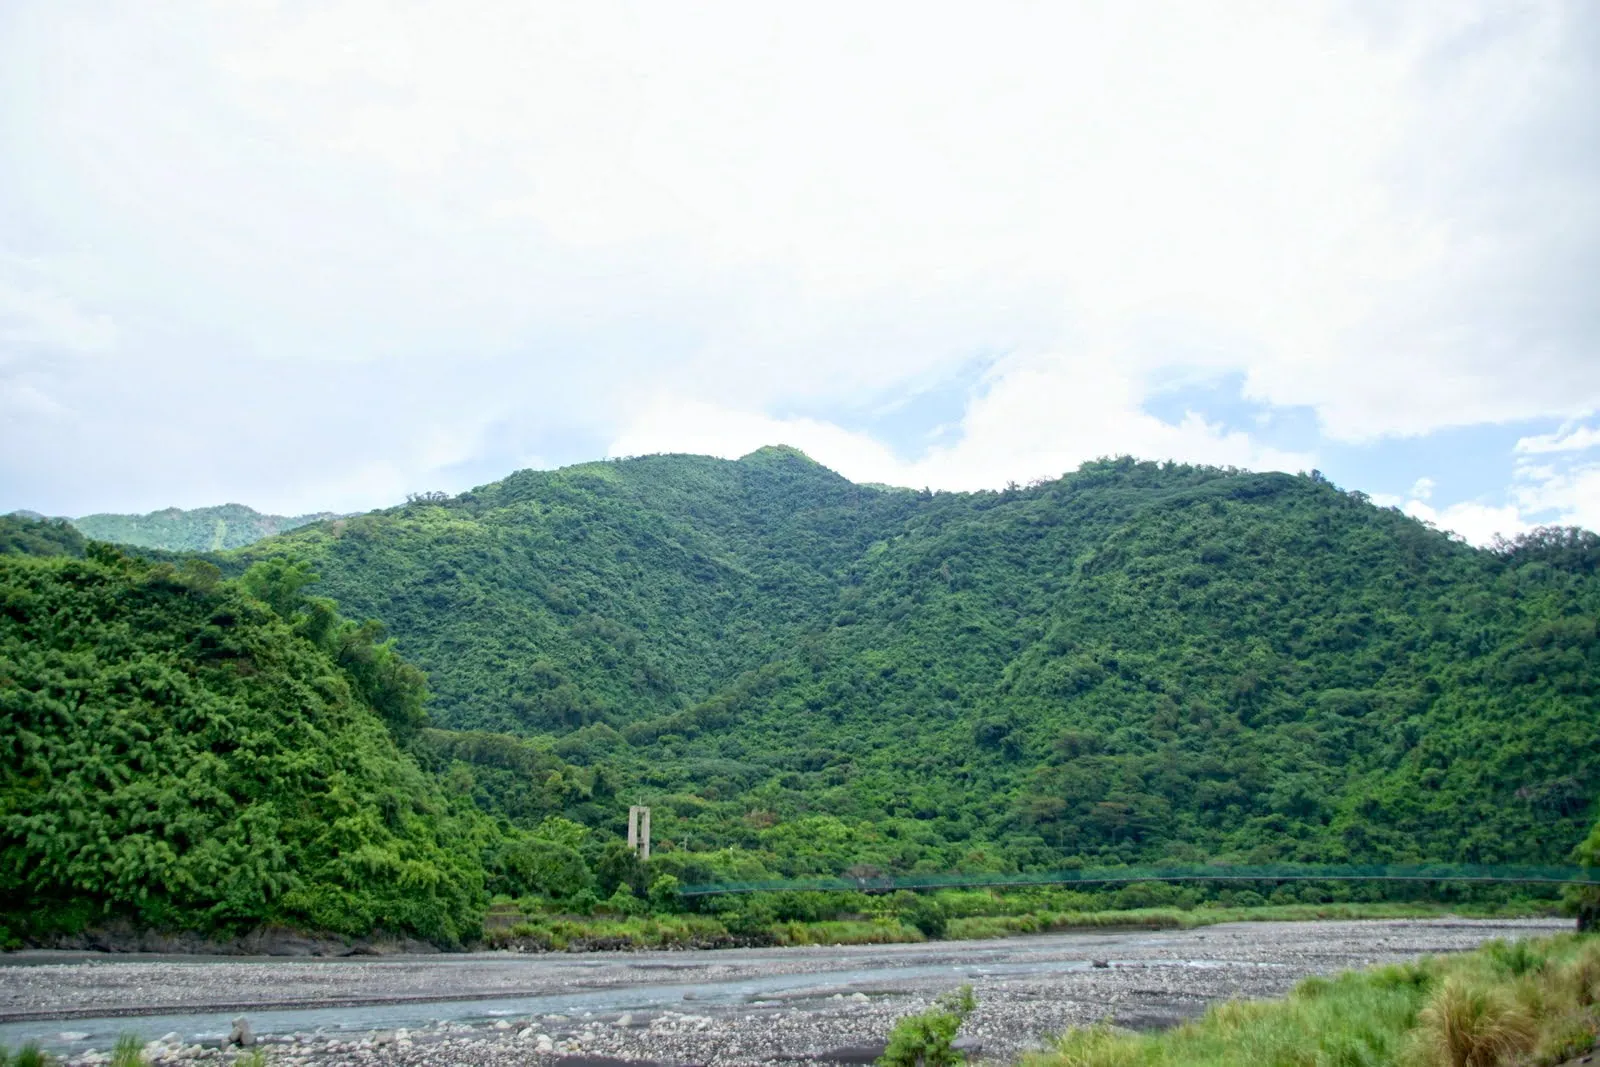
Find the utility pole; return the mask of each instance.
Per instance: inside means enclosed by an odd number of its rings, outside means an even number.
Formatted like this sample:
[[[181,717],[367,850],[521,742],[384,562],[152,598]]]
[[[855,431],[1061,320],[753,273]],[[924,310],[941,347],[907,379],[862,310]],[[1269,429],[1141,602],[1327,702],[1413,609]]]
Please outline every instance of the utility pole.
[[[636,851],[641,861],[647,861],[650,857],[650,829],[651,809],[647,806],[630,806],[629,813],[628,847]]]

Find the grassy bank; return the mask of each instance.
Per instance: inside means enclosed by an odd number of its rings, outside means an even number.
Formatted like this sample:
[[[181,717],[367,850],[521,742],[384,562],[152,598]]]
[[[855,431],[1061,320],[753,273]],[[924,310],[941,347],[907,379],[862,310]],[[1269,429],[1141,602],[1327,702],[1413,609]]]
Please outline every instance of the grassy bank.
[[[949,920],[945,937],[952,939],[973,939],[1097,929],[1188,929],[1228,922],[1252,922],[1424,918],[1452,916],[1476,918],[1510,918],[1550,916],[1556,911],[1547,905],[1527,903],[1478,908],[1435,904],[1382,902],[1194,909],[1159,908],[1095,911],[1038,912],[1004,916],[979,916]]]
[[[1003,915],[939,916],[933,929],[920,929],[912,920],[893,913],[842,915],[825,919],[790,919],[758,924],[727,923],[713,915],[673,914],[621,916],[526,913],[502,904],[490,912],[485,941],[486,947],[536,951],[568,951],[734,947],[772,945],[839,945],[919,942],[931,938],[964,940],[1100,929],[1185,929],[1238,921],[1295,921],[1459,917],[1535,917],[1554,913],[1545,903],[1525,902],[1477,908],[1437,904],[1380,902],[1219,908],[1153,908],[1110,910],[1045,910]]]
[[[1024,1067],[1372,1067],[1554,1067],[1593,1049],[1600,1026],[1600,937],[1565,935],[1535,941],[1493,942],[1476,952],[1303,981],[1284,1001],[1232,1002],[1215,1007],[1198,1020],[1160,1034],[1138,1035],[1103,1026],[1072,1030],[1052,1050],[1026,1058]]]

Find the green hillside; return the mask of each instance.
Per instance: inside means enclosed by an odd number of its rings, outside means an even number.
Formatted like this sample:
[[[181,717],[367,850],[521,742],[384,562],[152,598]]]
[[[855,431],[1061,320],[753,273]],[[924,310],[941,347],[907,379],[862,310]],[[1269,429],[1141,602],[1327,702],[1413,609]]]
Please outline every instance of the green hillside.
[[[476,932],[487,901],[484,860],[500,842],[498,830],[462,798],[452,798],[398,746],[419,727],[425,690],[421,676],[375,639],[374,630],[340,620],[327,604],[297,598],[292,574],[264,566],[238,582],[224,582],[209,563],[148,564],[96,543],[78,558],[42,553],[40,537],[0,559],[0,943],[118,922],[145,928],[234,932],[272,923],[351,934],[383,930],[449,942]]]
[[[245,546],[275,534],[334,517],[330,512],[290,517],[262,514],[240,503],[188,510],[170,508],[144,515],[96,514],[70,520],[73,526],[87,538],[138,547],[180,552],[220,551]]]
[[[1591,824],[1600,764],[1600,591],[1593,534],[1551,534],[1496,553],[1473,549],[1320,479],[1117,460],[1092,463],[1057,481],[999,492],[937,494],[854,485],[790,449],[765,448],[737,462],[669,455],[519,474],[466,493],[306,527],[218,560],[231,569],[276,556],[307,559],[346,614],[384,619],[403,654],[429,672],[434,723],[473,735],[427,734],[428,758],[487,806],[525,826],[558,811],[615,833],[629,801],[654,804],[658,847],[694,872],[835,873],[862,862],[894,869],[1007,869],[1163,859],[1563,861]]]

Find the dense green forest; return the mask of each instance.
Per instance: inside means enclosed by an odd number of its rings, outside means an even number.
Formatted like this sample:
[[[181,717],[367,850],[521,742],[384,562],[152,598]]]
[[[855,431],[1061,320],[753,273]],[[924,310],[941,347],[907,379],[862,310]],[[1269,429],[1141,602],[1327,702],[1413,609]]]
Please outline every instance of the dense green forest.
[[[483,848],[498,836],[493,824],[464,800],[451,798],[396,745],[423,722],[424,680],[368,628],[340,619],[327,602],[292,600],[294,580],[269,564],[232,583],[203,561],[152,565],[94,543],[83,558],[0,555],[0,910],[17,933],[36,934],[106,921],[226,932],[272,922],[354,934],[385,928],[450,941],[477,928],[484,904]]]
[[[627,801],[653,804],[660,845],[727,872],[834,873],[859,863],[900,870],[1009,869],[1161,859],[1563,861],[1591,824],[1600,764],[1599,542],[1587,532],[1551,531],[1493,552],[1474,549],[1319,478],[1114,460],[1092,463],[1058,481],[985,493],[931,493],[854,485],[791,449],[767,448],[736,462],[665,455],[517,475],[454,497],[432,494],[387,511],[312,526],[246,549],[225,566],[278,557],[310,560],[325,592],[352,614],[384,619],[404,653],[430,674],[437,726],[478,732],[481,752],[514,746],[593,771],[617,799],[604,805],[505,770],[503,757],[452,756],[484,805],[525,825],[557,811],[614,834]]]
[[[1019,870],[1156,861],[1566,862],[1595,821],[1600,764],[1600,537],[1550,529],[1485,552],[1311,477],[1106,459],[1051,482],[987,493],[939,493],[854,485],[789,448],[766,448],[738,461],[662,455],[516,475],[459,495],[427,494],[385,511],[315,523],[234,552],[129,556],[59,523],[0,518],[0,710],[6,747],[0,774],[0,909],[24,935],[115,918],[224,931],[272,921],[357,934],[377,928],[449,941],[471,935],[493,894],[550,900],[569,910],[674,907],[671,881],[883,871]],[[630,802],[653,806],[656,856],[646,870],[620,844]]]
[[[242,504],[225,505],[188,510],[169,508],[144,515],[96,514],[70,520],[73,526],[87,538],[139,547],[178,551],[214,551],[239,548],[275,534],[334,517],[330,512],[289,517],[260,513]]]

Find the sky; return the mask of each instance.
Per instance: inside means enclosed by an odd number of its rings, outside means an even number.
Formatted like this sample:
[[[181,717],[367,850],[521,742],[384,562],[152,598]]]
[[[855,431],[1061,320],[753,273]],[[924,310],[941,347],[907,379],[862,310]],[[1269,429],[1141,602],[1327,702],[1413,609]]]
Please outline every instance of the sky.
[[[491,2],[11,0],[0,6],[0,507],[63,515],[241,502],[271,513],[367,510],[428,490],[459,491],[521,469],[672,450],[736,457],[763,444],[790,443],[854,480],[943,489],[993,488],[1061,475],[1087,459],[1117,454],[1323,475],[1479,544],[1547,523],[1600,525],[1600,5],[1586,0],[1515,3],[1306,2],[734,3]]]

